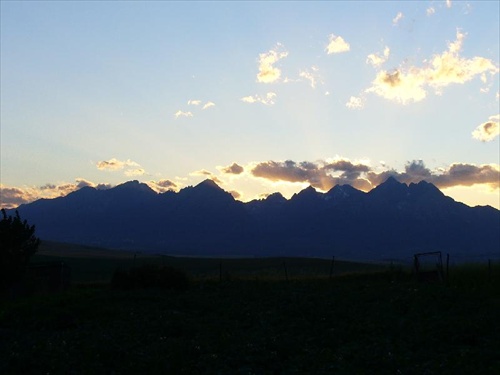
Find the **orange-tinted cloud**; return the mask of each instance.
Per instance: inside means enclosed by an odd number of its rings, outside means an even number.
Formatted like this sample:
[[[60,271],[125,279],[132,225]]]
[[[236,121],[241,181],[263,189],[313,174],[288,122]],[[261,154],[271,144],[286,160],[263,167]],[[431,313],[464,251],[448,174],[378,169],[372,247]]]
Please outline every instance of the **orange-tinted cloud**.
[[[392,176],[404,183],[417,183],[423,180],[432,183],[441,189],[463,186],[483,185],[497,191],[500,187],[500,166],[496,164],[487,164],[479,165],[464,163],[453,163],[447,167],[433,170],[429,169],[422,160],[414,160],[406,164],[402,172],[387,167],[385,163],[381,162],[383,170],[371,168],[367,161],[354,162],[344,158],[338,158],[331,160],[322,160],[314,162],[276,161],[269,161],[253,163],[243,167],[236,163],[225,168],[227,173],[237,174],[241,167],[250,172],[250,176],[275,182],[306,183],[325,192],[336,185],[349,184],[360,190],[367,191],[385,181],[388,177]],[[101,190],[112,188],[111,184],[97,184],[79,177],[74,183],[48,184],[36,187],[17,187],[0,185],[0,207],[5,208],[14,208],[41,198],[50,199],[66,195],[83,187],[88,186]],[[170,190],[178,191],[180,187],[178,183],[166,179],[146,182],[152,189],[160,193]],[[206,170],[200,170],[190,174],[194,176],[203,176],[211,179],[221,186],[225,184],[215,174]],[[239,193],[230,192],[236,197]]]
[[[376,186],[383,182],[390,176],[397,178],[400,182],[409,183],[417,183],[424,180],[435,185],[439,188],[446,188],[456,186],[470,186],[478,184],[485,184],[494,189],[499,189],[500,166],[493,164],[478,165],[463,163],[453,163],[448,168],[438,171],[433,171],[427,168],[423,161],[413,161],[406,164],[404,172],[398,172],[394,170],[390,170],[378,173],[374,172],[368,172],[366,176],[372,185]]]
[[[230,174],[240,174],[244,172],[244,168],[238,164],[237,163],[233,163],[232,165],[225,167],[224,167],[220,169],[223,173]]]
[[[432,56],[426,63],[425,67],[419,67],[411,66],[407,68],[398,68],[391,71],[387,71],[383,70],[377,73],[371,87],[366,90],[367,93],[374,93],[384,98],[404,104],[421,101],[426,97],[428,88],[434,89],[437,94],[441,94],[443,89],[451,84],[463,84],[477,77],[487,80],[487,73],[492,76],[498,73],[499,69],[491,60],[481,57],[474,57],[469,59],[461,57],[460,53],[465,35],[457,30],[456,40],[448,45],[448,49],[442,53]]]
[[[146,171],[142,168],[137,168],[133,169],[129,169],[124,171],[124,174],[129,177],[138,176],[140,176],[146,174]]]
[[[239,191],[233,190],[229,192],[233,197],[235,199],[239,199],[241,197],[241,193],[237,192]]]
[[[448,168],[439,170],[431,170],[425,166],[423,161],[412,161],[407,163],[403,172],[390,169],[382,171],[375,171],[369,165],[360,162],[354,163],[346,159],[339,159],[332,162],[325,161],[313,162],[275,161],[260,162],[254,165],[251,172],[253,176],[273,181],[279,181],[308,183],[314,187],[326,191],[338,184],[349,184],[363,191],[368,191],[392,176],[404,183],[417,183],[423,180],[434,184],[439,188],[446,188],[456,186],[470,186],[478,184],[485,184],[494,189],[499,189],[500,166],[493,164],[489,164],[477,166],[473,164],[459,163],[453,163]]]
[[[500,115],[489,116],[489,121],[483,123],[476,128],[472,133],[473,138],[477,139],[483,142],[489,142],[493,140],[500,135]]]
[[[219,185],[221,185],[225,183],[216,176],[216,175],[211,172],[204,169],[196,171],[195,171],[189,174],[192,176],[204,176],[210,179]]]
[[[273,181],[301,182],[305,182],[316,188],[326,191],[338,184],[350,184],[359,188],[367,188],[365,180],[360,177],[361,173],[369,171],[369,167],[361,164],[355,164],[346,160],[338,160],[331,162],[322,161],[318,162],[295,162],[291,160],[285,161],[270,161],[258,163],[252,168],[251,173],[256,177],[264,178]],[[337,177],[332,174],[335,172],[339,172]]]
[[[0,185],[0,207],[8,209],[18,207],[19,205],[29,203],[39,199],[51,199],[63,196],[87,186],[102,190],[112,187],[110,184],[95,184],[87,180],[81,178],[77,178],[74,183],[50,184],[46,184],[42,186],[22,187],[11,187],[3,185]]]
[[[38,199],[38,195],[30,189],[25,189],[14,187],[8,187],[0,184],[0,207],[7,209],[18,207],[19,205],[28,203]]]
[[[125,168],[136,167],[137,167],[141,166],[137,163],[129,159],[125,161],[121,161],[115,158],[113,158],[107,161],[99,161],[96,165],[99,170],[108,170],[112,171],[121,170]]]
[[[124,174],[129,177],[134,176],[138,176],[146,174],[146,171],[137,163],[129,159],[125,161],[121,161],[115,158],[113,158],[107,161],[101,161],[96,164],[97,168],[100,170],[113,171],[117,171],[124,170]]]
[[[152,180],[147,182],[148,186],[149,186],[154,190],[160,193],[163,193],[167,191],[177,191],[179,188],[178,184],[172,181],[167,179],[163,179],[163,180],[156,181]]]

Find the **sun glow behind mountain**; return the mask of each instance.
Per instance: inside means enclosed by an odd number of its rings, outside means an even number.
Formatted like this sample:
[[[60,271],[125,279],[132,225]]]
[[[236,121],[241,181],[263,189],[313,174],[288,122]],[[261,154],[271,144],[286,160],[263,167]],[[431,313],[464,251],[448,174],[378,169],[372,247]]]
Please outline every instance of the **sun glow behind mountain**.
[[[348,184],[368,192],[391,175],[406,183],[428,180],[459,201],[472,205],[490,205],[500,209],[499,170],[499,2],[364,2],[362,13],[357,2],[230,2],[43,2],[1,2],[1,160],[2,164],[0,206],[9,208],[38,199],[65,195],[86,185],[106,189],[135,178],[157,191],[178,190],[209,178],[244,202],[279,191],[288,198],[310,185],[324,193],[337,184]]]
[[[485,258],[497,251],[500,234],[497,229],[500,212],[490,207],[468,207],[446,196],[435,185],[425,182],[404,184],[391,177],[367,193],[347,185],[336,185],[324,194],[310,186],[286,199],[278,193],[265,198],[244,203],[236,201],[231,194],[220,187],[213,180],[207,179],[196,185],[184,188],[177,192],[156,193],[147,184],[131,181],[106,190],[86,187],[63,198],[39,201],[19,207],[19,214],[30,222],[36,222],[39,235],[46,240],[121,249],[141,249],[148,252],[160,252],[165,254],[219,256],[291,256],[328,257],[334,254],[345,259],[371,260],[396,259],[409,261],[417,248],[422,252],[437,249],[461,256]],[[140,219],[129,220],[138,214]]]

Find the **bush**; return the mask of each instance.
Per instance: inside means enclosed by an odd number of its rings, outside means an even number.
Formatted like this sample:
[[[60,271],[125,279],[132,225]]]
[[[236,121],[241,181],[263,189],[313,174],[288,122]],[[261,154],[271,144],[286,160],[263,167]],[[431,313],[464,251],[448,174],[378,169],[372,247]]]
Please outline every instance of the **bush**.
[[[3,217],[0,222],[0,289],[8,287],[21,279],[26,269],[30,257],[35,254],[41,241],[35,235],[35,225],[28,225],[26,220],[22,221],[17,210],[15,217],[7,216],[5,209],[1,210]]]
[[[167,289],[184,290],[188,288],[189,284],[189,279],[187,275],[184,271],[174,268],[166,266],[150,265],[143,265],[145,266],[131,268],[130,270],[117,269],[114,273],[112,278],[111,285],[114,289],[128,290],[136,288],[154,288]]]

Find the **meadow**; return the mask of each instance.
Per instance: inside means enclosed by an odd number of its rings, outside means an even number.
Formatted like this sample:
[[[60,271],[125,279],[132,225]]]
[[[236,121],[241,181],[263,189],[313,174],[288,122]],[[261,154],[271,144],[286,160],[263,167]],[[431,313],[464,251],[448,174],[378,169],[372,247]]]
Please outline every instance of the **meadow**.
[[[68,262],[72,271],[72,286],[65,291],[28,296],[0,302],[0,374],[119,374],[142,373],[193,374],[500,374],[500,266],[468,265],[452,267],[447,283],[417,283],[410,269],[397,266],[352,263],[335,261],[331,278],[331,260],[278,258],[264,259],[223,259],[178,258],[102,251],[91,249],[74,249],[73,253],[52,248],[37,255],[33,262],[52,260]],[[184,270],[191,278],[188,290],[162,290],[155,288],[124,290],[112,289],[109,284],[115,268],[137,267],[149,263],[161,263]]]

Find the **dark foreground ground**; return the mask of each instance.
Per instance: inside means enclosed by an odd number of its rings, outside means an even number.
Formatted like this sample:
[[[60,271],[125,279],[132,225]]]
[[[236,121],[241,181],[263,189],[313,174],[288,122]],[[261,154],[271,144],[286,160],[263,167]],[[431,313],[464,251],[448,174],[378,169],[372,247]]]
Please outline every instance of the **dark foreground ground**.
[[[310,278],[283,280],[194,280],[187,291],[165,291],[150,289],[123,291],[112,290],[108,285],[74,285],[65,292],[27,297],[0,303],[0,374],[347,374],[500,374],[500,285],[498,272],[485,274],[484,269],[464,268],[452,274],[448,284],[417,284],[409,274],[396,271],[338,276],[333,278]]]

